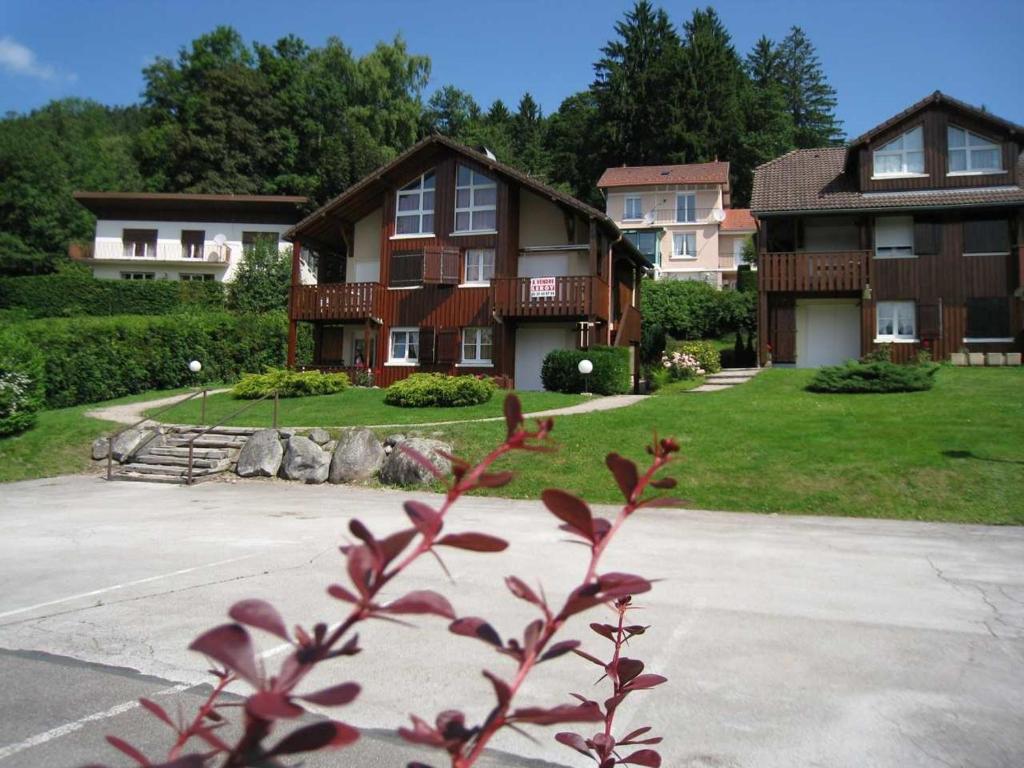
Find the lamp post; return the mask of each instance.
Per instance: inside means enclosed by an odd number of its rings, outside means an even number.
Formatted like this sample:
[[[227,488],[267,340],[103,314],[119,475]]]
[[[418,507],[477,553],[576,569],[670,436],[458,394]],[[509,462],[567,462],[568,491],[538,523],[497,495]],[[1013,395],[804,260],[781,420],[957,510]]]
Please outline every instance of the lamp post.
[[[188,364],[188,368],[193,375],[196,383],[198,386],[198,375],[202,368],[201,362],[197,360],[191,360]],[[204,386],[201,404],[201,414],[200,423],[205,423],[206,407],[206,389]]]
[[[585,380],[584,392],[581,394],[589,395],[589,376],[593,370],[593,363],[588,359],[579,360],[578,367],[579,373],[583,375]]]

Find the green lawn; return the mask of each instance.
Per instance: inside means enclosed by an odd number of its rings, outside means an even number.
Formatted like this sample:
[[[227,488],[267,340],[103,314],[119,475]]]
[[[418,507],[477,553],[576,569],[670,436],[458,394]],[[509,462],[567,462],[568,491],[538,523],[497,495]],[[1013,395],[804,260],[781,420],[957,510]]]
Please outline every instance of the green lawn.
[[[536,497],[543,488],[560,486],[596,502],[618,502],[620,498],[602,461],[611,449],[641,461],[652,433],[677,436],[682,445],[681,459],[671,473],[679,480],[678,494],[691,501],[690,506],[709,509],[1012,524],[1024,523],[1024,369],[941,369],[934,389],[929,392],[881,395],[822,395],[803,391],[811,371],[769,369],[747,384],[717,393],[688,394],[669,390],[627,409],[558,418],[553,435],[561,450],[553,454],[515,454],[503,463],[520,471],[517,479],[499,493],[517,497]],[[502,426],[482,424],[439,428],[452,439],[459,454],[476,459],[502,438]]]
[[[474,406],[451,408],[403,408],[384,404],[384,389],[351,388],[338,394],[303,398],[284,398],[279,401],[279,425],[293,427],[333,427],[363,425],[411,425],[442,421],[464,420],[502,416],[503,393],[496,393],[488,402]],[[528,392],[519,394],[526,412],[545,410],[573,405],[584,400],[582,396],[548,392]],[[227,393],[208,396],[206,423],[215,423],[251,402],[235,399]],[[272,426],[273,400],[267,400],[257,404],[241,415],[226,423],[237,426]],[[201,402],[197,399],[166,411],[159,419],[168,423],[199,423]]]

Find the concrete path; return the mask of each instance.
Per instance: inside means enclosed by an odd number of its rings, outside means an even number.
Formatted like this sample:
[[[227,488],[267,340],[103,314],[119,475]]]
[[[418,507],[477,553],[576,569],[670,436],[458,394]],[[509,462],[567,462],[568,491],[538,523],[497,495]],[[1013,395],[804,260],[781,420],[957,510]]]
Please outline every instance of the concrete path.
[[[665,686],[630,697],[619,713],[617,730],[653,724],[667,768],[828,768],[969,766],[1020,768],[1024,754],[1024,528],[649,509],[633,516],[609,550],[605,569],[660,577],[635,618],[652,629],[630,643],[629,654],[670,679]],[[96,761],[126,764],[103,740],[104,733],[121,734],[156,758],[168,743],[168,731],[134,704],[140,694],[189,708],[207,680],[204,661],[185,648],[198,633],[222,622],[231,603],[249,597],[266,598],[281,608],[288,624],[338,620],[342,609],[323,589],[346,578],[337,545],[347,539],[346,521],[355,514],[380,536],[407,524],[399,503],[412,496],[437,504],[438,496],[342,486],[304,486],[273,481],[181,487],[110,483],[88,476],[5,484],[0,502],[0,768],[74,766]],[[360,632],[366,652],[330,665],[308,690],[351,679],[364,684],[360,698],[335,715],[367,729],[394,729],[412,712],[431,719],[441,708],[463,708],[475,720],[486,712],[490,689],[480,669],[508,675],[513,666],[482,643],[450,635],[443,620],[414,617],[415,629],[376,622]],[[448,525],[451,531],[493,530],[511,542],[503,554],[444,553],[455,584],[427,557],[392,586],[388,599],[414,588],[436,589],[450,598],[459,615],[486,616],[504,637],[518,635],[533,613],[507,593],[502,577],[515,573],[559,601],[586,566],[584,548],[568,544],[539,503],[476,497],[459,503]],[[524,688],[523,704],[550,706],[577,692],[597,699],[607,695],[592,666],[570,655],[551,662]],[[498,741],[489,768],[551,768],[592,764],[552,740],[557,728],[529,728],[537,744],[512,734]],[[438,766],[445,761],[435,753],[402,746],[372,730],[358,749],[306,765],[404,766],[413,758]],[[565,629],[592,653],[607,649],[584,625],[609,617],[596,610]],[[279,640],[260,635],[260,648],[271,671],[282,657]]]
[[[133,424],[144,418],[146,411],[160,408],[174,403],[185,398],[188,393],[179,393],[179,394],[162,398],[118,405],[114,405],[87,411],[85,415],[93,418],[126,424]],[[229,387],[208,390],[209,395],[217,394],[230,391]]]
[[[696,393],[721,391],[747,382],[760,372],[761,368],[743,368],[741,369],[725,369],[720,372],[706,376],[704,384],[684,392],[688,393]]]

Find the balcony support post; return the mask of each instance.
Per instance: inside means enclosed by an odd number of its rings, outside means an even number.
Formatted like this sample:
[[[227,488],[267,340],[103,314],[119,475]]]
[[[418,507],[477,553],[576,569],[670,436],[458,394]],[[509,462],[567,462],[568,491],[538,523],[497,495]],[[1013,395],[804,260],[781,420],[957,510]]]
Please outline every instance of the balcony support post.
[[[297,239],[293,242],[291,270],[291,284],[289,292],[289,325],[287,355],[287,365],[288,369],[294,369],[296,365],[297,331],[296,309],[295,304],[297,287],[301,284],[300,266],[301,250],[301,242]]]

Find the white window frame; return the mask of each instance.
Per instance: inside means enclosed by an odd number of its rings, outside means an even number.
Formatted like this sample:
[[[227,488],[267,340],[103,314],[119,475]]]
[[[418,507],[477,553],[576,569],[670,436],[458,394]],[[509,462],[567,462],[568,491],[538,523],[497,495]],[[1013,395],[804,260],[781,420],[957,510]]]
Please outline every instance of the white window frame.
[[[676,223],[697,223],[697,210],[696,206],[697,200],[697,195],[693,192],[676,192],[676,206],[675,217]],[[684,216],[689,216],[689,218],[680,218],[680,201],[685,199],[686,203],[683,207],[684,211]]]
[[[623,221],[638,221],[643,220],[643,207],[641,195],[628,195],[624,197]]]
[[[875,259],[883,259],[916,258],[914,251],[914,220],[912,216],[887,216],[876,218],[874,223],[875,231]],[[886,235],[883,243],[882,234]]]
[[[121,271],[120,274],[120,279],[125,280],[155,280],[155,272]]]
[[[982,175],[986,174],[1003,173],[1003,153],[1001,145],[967,129],[951,124],[947,126],[947,176]],[[972,154],[977,151],[995,151],[999,165],[994,167],[974,167],[972,163]],[[953,152],[965,152],[965,169],[953,171],[951,160]],[[951,140],[953,131],[958,131],[964,133],[964,144],[960,147],[953,147]]]
[[[390,329],[388,342],[388,365],[395,366],[419,366],[419,327],[397,327]],[[396,337],[399,333],[404,336],[402,343],[404,347],[404,356],[400,357],[395,356],[396,342]],[[410,343],[415,346],[416,350],[415,356],[408,355]]]
[[[211,282],[215,280],[215,276],[211,273],[193,273],[186,272],[182,273],[179,273],[179,281],[206,282]]]
[[[484,248],[486,249],[466,249],[464,257],[464,282],[460,285],[467,286],[485,286],[490,285],[493,278],[495,265],[495,249]],[[475,278],[470,277],[471,266],[476,273]],[[484,272],[488,272],[487,277],[484,277]]]
[[[878,301],[876,305],[876,332],[874,342],[879,343],[914,343],[918,341],[917,334],[916,301]],[[880,326],[883,309],[889,310],[892,314],[893,331],[890,335],[881,333]],[[899,333],[900,319],[905,320],[909,317],[911,327],[911,334]]]
[[[437,222],[434,216],[436,201],[436,178],[434,170],[428,170],[396,192],[395,205],[395,232],[393,239],[434,237],[434,226],[430,226],[430,231],[424,231],[423,218],[428,215],[432,217],[432,225]],[[411,219],[415,217],[418,224],[418,230],[414,232],[399,233],[399,218]],[[401,202],[402,198],[418,198],[417,208],[413,209],[401,210]],[[434,193],[434,201],[429,208],[424,206],[423,199],[427,192]],[[431,187],[425,187],[429,179]],[[416,183],[416,188],[410,188]]]
[[[456,169],[456,180],[455,205],[453,223],[453,235],[465,234],[496,233],[496,218],[497,184],[496,180],[468,166],[458,165]],[[495,216],[495,226],[476,228],[473,225],[476,213],[493,212]],[[476,204],[477,191],[494,189],[494,203],[480,205]],[[461,229],[457,226],[458,217],[460,213],[469,215],[470,227]],[[469,206],[458,207],[459,191],[468,191],[469,195]],[[469,184],[459,184],[459,170],[463,168],[470,173]],[[478,178],[486,179],[486,183],[477,183]]]
[[[697,251],[696,232],[677,232],[672,234],[672,259],[691,259],[695,260],[698,256]],[[693,253],[684,252],[677,247],[677,238],[680,238],[685,244],[691,237],[693,244]]]
[[[468,327],[463,329],[460,340],[460,365],[469,367],[473,366],[488,367],[493,365],[491,355],[493,355],[493,329],[489,327]],[[471,346],[473,351],[473,356],[466,355],[467,344]],[[483,347],[487,346],[490,351],[487,357],[482,356]],[[485,336],[488,341],[485,346],[484,342]]]
[[[927,177],[928,176],[924,151],[923,126],[919,125],[894,138],[872,152],[872,179]],[[878,160],[880,156],[899,158],[900,170],[888,172],[878,172]],[[910,170],[908,156],[912,154],[921,154],[921,171]],[[921,136],[920,148],[909,148],[905,147],[907,138],[916,133]],[[889,148],[898,143],[900,148]]]

